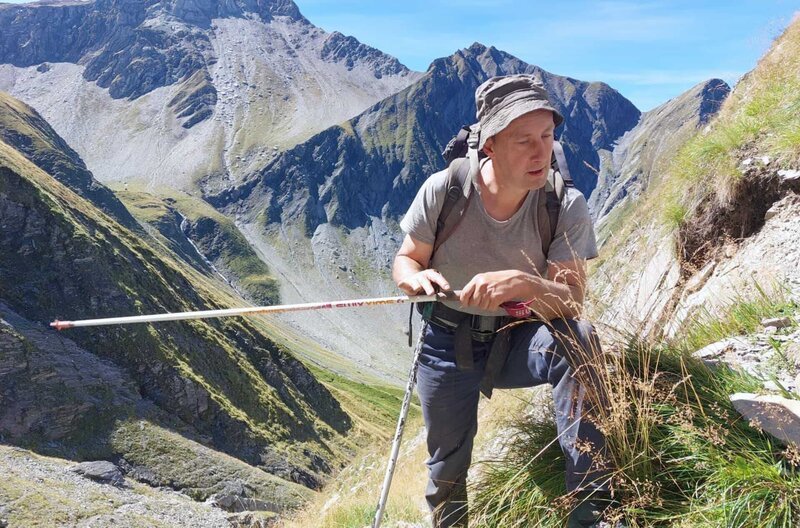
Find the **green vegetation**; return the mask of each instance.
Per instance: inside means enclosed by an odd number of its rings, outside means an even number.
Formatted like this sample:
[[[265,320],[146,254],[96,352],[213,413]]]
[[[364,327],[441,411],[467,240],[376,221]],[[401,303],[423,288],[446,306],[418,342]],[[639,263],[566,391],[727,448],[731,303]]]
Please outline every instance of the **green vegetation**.
[[[239,319],[180,323],[73,331],[69,337],[84,347],[135,374],[158,406],[192,424],[201,435],[221,434],[227,441],[226,451],[257,464],[252,453],[267,449],[300,468],[310,468],[310,454],[319,454],[334,467],[343,457],[343,415],[332,398],[285,349],[271,340],[269,326]],[[7,144],[0,142],[0,191],[10,200],[24,205],[29,218],[38,218],[46,229],[31,235],[24,265],[12,251],[0,255],[0,264],[9,274],[3,282],[1,295],[12,307],[42,321],[64,313],[79,318],[116,314],[153,313],[233,306],[242,303],[231,291],[168,255],[158,255],[148,241],[120,225],[35,166]],[[82,431],[75,439],[99,447],[95,454],[106,455],[104,438],[86,438]],[[85,434],[108,435],[107,427],[88,428]],[[53,289],[52,278],[57,277],[63,288]],[[309,397],[307,390],[318,390],[315,401]],[[102,423],[109,424],[110,417],[102,416]],[[90,262],[76,267],[75,262]]]
[[[710,130],[695,136],[679,150],[668,172],[672,177],[664,195],[663,219],[670,225],[682,224],[686,218],[686,210],[695,207],[699,202],[712,196],[724,203],[734,192],[734,188],[742,178],[740,163],[747,155],[771,156],[771,166],[796,163],[800,158],[800,78],[797,73],[800,69],[800,26],[793,23],[774,44],[771,52],[761,59],[757,68],[745,77],[730,96]]]
[[[752,289],[755,293],[747,298],[738,297],[732,303],[715,315],[705,310],[698,313],[686,325],[682,333],[686,349],[691,350],[697,350],[707,345],[733,335],[744,335],[753,332],[759,328],[761,321],[765,318],[781,317],[794,313],[798,308],[797,304],[792,300],[786,289],[778,286],[770,288],[769,292],[756,283]]]
[[[118,423],[110,439],[111,446],[115,452],[122,453],[127,462],[134,466],[146,467],[151,476],[151,485],[169,487],[181,491],[196,500],[203,501],[224,489],[224,483],[238,481],[246,483],[248,497],[265,500],[273,503],[282,510],[296,508],[311,498],[312,492],[305,487],[288,482],[203,445],[198,442],[149,421],[129,419]]]
[[[723,365],[712,370],[701,361],[691,357],[685,341],[646,343],[629,336],[605,355],[600,384],[608,395],[608,404],[601,407],[593,394],[594,405],[599,409],[592,418],[608,439],[607,461],[615,470],[610,485],[621,498],[621,506],[609,513],[609,519],[624,519],[630,527],[790,527],[800,522],[800,456],[795,447],[782,446],[769,435],[747,425],[727,399],[733,392],[757,392],[762,382]],[[482,479],[472,487],[474,525],[484,527],[542,526],[561,527],[575,500],[566,494],[563,480],[564,458],[556,441],[556,432],[552,422],[516,422],[509,452],[498,461],[483,462]],[[706,336],[717,332],[707,323]]]
[[[329,370],[324,370],[312,364],[307,364],[309,369],[319,381],[327,387],[341,404],[344,409],[351,415],[364,431],[381,439],[390,440],[394,430],[404,396],[404,389],[397,387],[375,383],[361,383],[336,374]],[[413,422],[419,421],[421,414],[418,402],[415,396],[409,410],[409,420]]]
[[[191,246],[180,228],[181,216],[192,223],[192,240],[208,259],[241,290],[244,295],[257,304],[261,305],[280,304],[279,286],[268,267],[258,256],[232,221],[201,199],[185,193],[164,188],[149,193],[139,186],[126,186],[116,185],[113,190],[139,221],[149,224],[155,229],[159,241],[174,254],[205,273],[212,273],[200,259],[195,248]]]

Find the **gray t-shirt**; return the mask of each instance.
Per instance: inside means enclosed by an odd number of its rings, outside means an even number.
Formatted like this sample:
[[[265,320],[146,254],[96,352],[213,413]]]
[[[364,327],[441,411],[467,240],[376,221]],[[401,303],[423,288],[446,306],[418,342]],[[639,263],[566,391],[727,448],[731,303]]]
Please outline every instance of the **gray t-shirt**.
[[[560,262],[594,258],[598,256],[594,231],[585,198],[576,188],[567,187],[560,211],[558,224],[547,257],[543,253],[537,215],[531,209],[537,207],[539,190],[529,192],[519,210],[506,221],[495,220],[485,211],[479,192],[475,189],[462,221],[445,243],[441,245],[434,255],[430,267],[438,270],[455,290],[461,289],[478,273],[514,269],[546,277],[547,261]],[[400,224],[405,233],[424,243],[434,244],[437,220],[445,199],[446,170],[433,175],[425,181]],[[453,308],[472,313],[487,315],[503,315],[502,311],[495,312],[463,307],[457,302],[446,302]]]

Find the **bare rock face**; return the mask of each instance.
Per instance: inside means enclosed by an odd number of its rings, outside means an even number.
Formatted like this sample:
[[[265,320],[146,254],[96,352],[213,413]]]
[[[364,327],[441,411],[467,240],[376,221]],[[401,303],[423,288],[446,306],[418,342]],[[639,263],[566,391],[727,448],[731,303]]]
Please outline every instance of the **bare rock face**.
[[[124,476],[118,467],[112,463],[107,461],[94,461],[90,462],[81,462],[69,470],[90,479],[102,483],[120,486],[124,484]]]
[[[87,429],[99,430],[109,426],[113,416],[126,414],[140,400],[135,383],[109,361],[102,360],[82,349],[68,338],[60,339],[42,327],[29,322],[0,304],[0,387],[0,433],[9,443],[37,439],[53,444],[69,444]],[[88,452],[97,446],[83,445]]]
[[[90,3],[66,5],[57,4],[5,6],[0,10],[0,24],[4,29],[0,39],[0,62],[22,67],[38,64],[41,72],[47,71],[46,62],[68,62],[85,64],[84,78],[108,90],[112,98],[136,99],[158,88],[201,77],[205,82],[190,82],[189,92],[178,94],[180,104],[175,105],[176,117],[185,118],[183,125],[187,129],[212,116],[218,93],[210,80],[209,67],[218,61],[218,53],[213,44],[215,32],[212,20],[231,18],[253,19],[269,25],[276,17],[306,28],[305,33],[321,32],[305,19],[291,0],[162,0],[98,0]],[[343,62],[350,70],[358,63],[372,69],[377,80],[387,75],[405,75],[409,71],[394,58],[339,33],[328,35],[320,54],[321,59],[334,63]],[[296,42],[298,50],[304,46]]]
[[[335,31],[326,38],[319,55],[324,59],[333,62],[343,62],[350,71],[358,61],[363,62],[369,65],[373,69],[375,77],[379,79],[385,75],[402,74],[406,69],[398,60],[361,43],[352,36],[347,36]]]
[[[305,20],[291,0],[258,2],[250,0],[219,1],[215,0],[98,0],[91,3],[63,5],[57,4],[6,6],[0,12],[0,25],[5,28],[0,40],[0,61],[22,66],[51,62],[86,62],[85,77],[110,91],[113,98],[137,98],[157,88],[188,77],[214,60],[207,30],[213,18],[256,16],[267,22],[275,16],[289,17],[294,20]]]
[[[329,34],[306,20],[291,0],[98,0],[94,2],[10,5],[0,6],[0,88],[36,108],[82,156],[99,181],[143,181],[180,189],[206,188],[215,193],[262,168],[276,155],[332,125],[343,122],[415,81],[422,74],[408,70],[394,58],[340,33]]]

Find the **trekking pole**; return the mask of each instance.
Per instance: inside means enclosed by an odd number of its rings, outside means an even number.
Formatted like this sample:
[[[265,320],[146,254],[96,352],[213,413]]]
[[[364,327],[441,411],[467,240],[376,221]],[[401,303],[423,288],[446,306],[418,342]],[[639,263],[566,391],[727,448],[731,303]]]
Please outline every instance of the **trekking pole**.
[[[412,365],[410,369],[406,390],[399,417],[389,460],[376,513],[373,521],[372,528],[379,528],[381,523],[388,496],[389,490],[399,453],[400,445],[415,383],[418,367],[419,358],[422,347],[427,326],[427,321],[423,321],[413,358]]]
[[[59,330],[71,328],[123,324],[158,322],[236,316],[242,316],[260,314],[269,314],[322,309],[344,308],[426,302],[433,302],[438,300],[443,296],[434,294],[434,295],[401,296],[312,303],[238,308],[200,311],[195,311],[149,315],[133,316],[67,321],[56,320],[49,325]]]

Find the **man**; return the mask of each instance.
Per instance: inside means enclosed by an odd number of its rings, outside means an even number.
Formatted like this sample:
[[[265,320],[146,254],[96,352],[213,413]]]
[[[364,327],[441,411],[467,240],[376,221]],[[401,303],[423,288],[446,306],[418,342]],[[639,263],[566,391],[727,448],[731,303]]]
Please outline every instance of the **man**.
[[[428,321],[419,365],[418,390],[427,431],[429,479],[426,495],[436,527],[467,526],[466,480],[477,423],[477,409],[480,391],[490,394],[492,389],[552,384],[559,440],[567,460],[566,476],[568,491],[575,492],[580,502],[570,515],[569,526],[599,526],[602,507],[608,504],[608,470],[593,461],[604,448],[604,438],[586,418],[585,384],[574,375],[585,357],[599,353],[599,346],[590,325],[577,321],[584,298],[586,260],[597,256],[595,236],[584,197],[575,188],[566,188],[553,238],[545,255],[540,234],[533,221],[550,169],[555,129],[564,120],[551,104],[543,86],[530,75],[515,75],[491,78],[476,89],[477,116],[481,130],[478,146],[485,156],[471,182],[474,191],[455,230],[433,254],[438,219],[445,199],[447,170],[433,175],[425,182],[400,225],[406,234],[393,266],[393,276],[400,289],[409,294],[461,290],[459,299],[433,304],[425,315]],[[529,322],[496,334],[507,321],[501,303],[524,300],[540,322]],[[505,353],[487,385],[487,372],[503,335]],[[458,337],[467,324],[467,341]],[[591,445],[591,454],[581,446]]]

